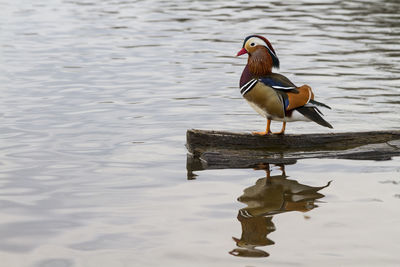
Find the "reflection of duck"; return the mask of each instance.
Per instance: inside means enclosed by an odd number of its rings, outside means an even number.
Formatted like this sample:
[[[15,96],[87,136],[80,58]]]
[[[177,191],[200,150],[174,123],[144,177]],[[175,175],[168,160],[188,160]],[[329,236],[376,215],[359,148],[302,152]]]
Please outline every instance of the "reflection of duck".
[[[261,216],[253,217],[246,217],[242,215],[240,210],[237,219],[241,222],[242,230],[242,234],[240,239],[233,237],[233,239],[238,247],[230,252],[229,253],[234,256],[251,257],[266,257],[270,255],[266,252],[255,248],[257,246],[266,246],[274,244],[274,241],[267,238],[267,235],[275,230],[275,227],[272,221],[272,217],[265,217]]]
[[[282,172],[281,175],[270,176],[269,164],[265,166],[267,174],[265,178],[258,179],[255,185],[249,187],[244,190],[244,194],[238,198],[238,201],[245,203],[247,207],[240,209],[237,217],[242,226],[242,234],[240,239],[233,238],[239,248],[233,250],[229,253],[236,256],[253,257],[266,257],[270,254],[254,247],[261,246],[265,246],[275,244],[272,240],[268,239],[267,235],[276,229],[272,221],[273,215],[290,211],[299,211],[306,212],[316,207],[315,200],[325,196],[317,192],[330,185],[330,181],[327,185],[319,187],[314,187],[301,184],[294,180],[288,180],[283,165],[280,166]]]
[[[330,181],[327,185],[320,187],[314,187],[301,184],[294,180],[287,179],[283,164],[281,168],[283,174],[271,176],[268,165],[267,176],[258,180],[254,186],[249,187],[244,190],[244,194],[238,198],[238,201],[247,204],[246,208],[241,209],[241,213],[245,216],[253,217],[254,216],[267,216],[289,211],[301,211],[305,212],[314,208],[314,201],[325,196],[322,194],[318,193],[318,191],[330,185]]]

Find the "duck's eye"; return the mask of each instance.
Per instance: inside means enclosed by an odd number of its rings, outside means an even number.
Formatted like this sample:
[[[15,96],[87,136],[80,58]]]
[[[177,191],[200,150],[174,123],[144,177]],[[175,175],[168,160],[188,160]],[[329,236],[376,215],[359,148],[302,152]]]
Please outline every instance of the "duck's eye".
[[[256,44],[254,42],[249,45],[252,47],[254,47]]]

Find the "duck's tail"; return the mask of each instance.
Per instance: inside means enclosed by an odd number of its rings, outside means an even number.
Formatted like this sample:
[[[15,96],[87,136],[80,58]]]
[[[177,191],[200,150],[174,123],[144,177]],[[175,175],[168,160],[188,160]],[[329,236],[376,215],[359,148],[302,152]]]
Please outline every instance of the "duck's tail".
[[[320,116],[323,114],[321,112],[315,105],[321,105],[325,107],[331,108],[322,103],[312,100],[313,102],[309,101],[314,105],[306,105],[295,109],[298,111],[307,118],[325,127],[332,128],[334,127]]]
[[[325,107],[326,108],[331,109],[331,107],[321,102],[317,101],[313,99],[312,99],[308,102],[317,106]]]

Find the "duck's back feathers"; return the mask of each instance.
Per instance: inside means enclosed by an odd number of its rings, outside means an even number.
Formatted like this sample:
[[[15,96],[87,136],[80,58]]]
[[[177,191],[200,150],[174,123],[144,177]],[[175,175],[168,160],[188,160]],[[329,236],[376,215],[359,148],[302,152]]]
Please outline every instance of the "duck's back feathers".
[[[285,110],[289,111],[302,106],[306,105],[311,100],[315,97],[311,89],[308,85],[303,85],[303,86],[296,88],[297,92],[291,91],[286,93],[287,97],[287,105],[285,105]]]
[[[297,86],[291,82],[288,78],[283,75],[276,73],[271,73],[268,75],[264,76],[260,78],[260,81],[264,83],[264,84],[273,88],[273,89],[280,90],[295,90]]]

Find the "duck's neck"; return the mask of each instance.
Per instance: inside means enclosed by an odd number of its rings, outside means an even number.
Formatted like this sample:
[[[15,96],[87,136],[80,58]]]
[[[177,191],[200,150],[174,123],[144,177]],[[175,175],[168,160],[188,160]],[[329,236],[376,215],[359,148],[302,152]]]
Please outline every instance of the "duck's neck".
[[[255,78],[259,78],[267,76],[271,74],[272,74],[272,72],[270,68],[268,71],[252,73],[251,68],[248,63],[244,69],[241,76],[240,81],[240,87],[241,87],[247,83],[252,79]]]
[[[242,73],[240,81],[240,87],[241,87],[252,79],[254,78],[258,78],[267,76],[272,73],[273,60],[270,54],[268,53],[267,48],[263,47],[258,49],[253,53],[249,55],[248,62]]]
[[[271,73],[272,72],[273,60],[266,47],[261,47],[255,51],[251,54],[249,54],[248,62],[249,70],[254,76],[259,77],[265,76]]]
[[[252,79],[255,77],[250,73],[249,68],[249,67],[250,66],[246,65],[242,73],[240,80],[240,87],[241,87],[251,80]]]

